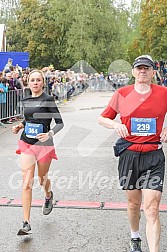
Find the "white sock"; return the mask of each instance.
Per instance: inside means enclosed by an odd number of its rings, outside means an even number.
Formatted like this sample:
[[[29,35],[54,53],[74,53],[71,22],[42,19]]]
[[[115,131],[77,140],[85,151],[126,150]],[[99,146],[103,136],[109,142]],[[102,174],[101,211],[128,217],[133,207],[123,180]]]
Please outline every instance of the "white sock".
[[[139,232],[139,230],[135,232],[131,231],[131,238],[135,238],[133,239],[137,238],[141,238]]]

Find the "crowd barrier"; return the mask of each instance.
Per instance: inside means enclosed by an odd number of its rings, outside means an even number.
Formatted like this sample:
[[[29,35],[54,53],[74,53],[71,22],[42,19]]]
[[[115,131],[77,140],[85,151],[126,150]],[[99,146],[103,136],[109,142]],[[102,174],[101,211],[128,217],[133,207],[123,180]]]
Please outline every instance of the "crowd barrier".
[[[22,115],[23,114],[23,110],[21,106],[20,107],[20,102],[23,97],[23,90],[21,89],[19,90],[13,90],[6,93],[0,93],[0,120],[10,119],[10,118],[14,117],[18,117]]]
[[[52,89],[50,89],[48,85],[45,86],[44,91],[48,94],[53,95],[58,102],[62,102],[62,101],[70,99],[71,96],[77,96],[81,93],[85,91],[89,92],[102,91],[113,91],[114,89],[113,85],[108,81],[107,80],[101,81],[87,80],[83,80],[81,81],[61,83],[54,85]],[[4,120],[7,120],[16,117],[22,117],[23,115],[23,109],[21,105],[21,101],[27,94],[26,89],[22,90],[22,89],[18,90],[13,90],[6,93],[0,93],[0,122]]]
[[[85,91],[93,92],[98,91],[113,91],[122,85],[116,85],[114,86],[112,82],[106,80],[100,81],[95,80],[91,80],[87,79],[89,80],[83,80],[79,82],[77,80],[76,82],[60,83],[52,86],[52,90],[51,91],[50,89],[48,93],[54,96],[59,101],[67,100],[72,96],[76,96]],[[46,88],[48,89],[48,87]]]
[[[88,89],[90,92],[99,91],[113,91],[118,87],[122,85],[117,84],[119,85],[114,84],[110,81],[105,79],[101,81],[99,80],[98,80],[91,79],[87,81],[88,85]]]

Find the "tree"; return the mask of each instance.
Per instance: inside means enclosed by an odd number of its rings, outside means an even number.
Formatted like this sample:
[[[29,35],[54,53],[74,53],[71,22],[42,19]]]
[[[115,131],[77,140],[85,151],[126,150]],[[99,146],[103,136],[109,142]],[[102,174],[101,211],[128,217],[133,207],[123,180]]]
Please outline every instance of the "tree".
[[[20,9],[16,11],[16,20],[9,20],[8,24],[8,28],[7,39],[8,50],[19,51],[30,51],[30,58],[31,66],[36,67],[42,66],[51,63],[48,60],[48,56],[51,56],[49,44],[50,40],[48,34],[49,29],[45,29],[49,26],[49,21],[47,17],[48,7],[48,3],[42,4],[38,2],[40,1],[34,0],[25,1],[27,0],[20,0]]]
[[[128,13],[123,9],[118,11],[118,7],[117,9],[110,0],[82,0],[49,0],[45,1],[31,0],[20,0],[20,7],[15,13],[17,18],[13,20],[9,20],[8,25],[7,38],[8,50],[19,51],[30,51],[30,62],[32,67],[40,67],[52,64],[58,69],[64,69],[69,68],[78,61],[82,60],[86,61],[99,71],[106,71],[111,62],[116,59],[125,57],[124,51],[125,49],[125,37],[120,34],[127,29]]]
[[[138,19],[138,27],[135,31],[135,35],[132,43],[130,47],[129,46],[129,51],[132,59],[132,55],[138,56],[140,54],[151,54],[152,57],[157,60],[164,59],[166,59],[167,49],[166,41],[167,29],[167,22],[166,18],[167,12],[167,2],[164,0],[159,0],[158,2],[154,0],[143,0],[141,3],[141,10],[139,10],[138,15],[141,15]]]
[[[127,60],[132,63],[135,58],[141,54],[142,54],[142,45],[143,41],[141,40],[140,39],[141,35],[140,32],[141,26],[140,28],[141,20],[141,1],[135,0],[133,0],[131,3],[130,15],[129,20],[129,31],[127,37]]]
[[[121,55],[120,32],[117,25],[116,10],[113,6],[111,2],[107,0],[99,0],[98,3],[94,0],[80,0],[66,1],[62,0],[61,3],[57,4],[58,0],[54,0],[52,3],[52,17],[59,21],[59,23],[55,22],[54,26],[58,31],[61,41],[61,45],[63,53],[61,59],[62,63],[68,62],[68,58],[73,65],[78,61],[82,60],[86,61],[98,70],[108,67],[112,60],[120,55]],[[57,53],[61,53],[60,51]]]
[[[160,58],[158,59],[164,58],[166,57],[167,49],[166,39],[167,31],[167,18],[166,20],[167,12],[167,2],[164,0],[154,1],[156,0],[145,0],[143,3],[142,7],[141,18],[141,39],[145,39],[144,40],[143,50],[147,51],[155,58]]]

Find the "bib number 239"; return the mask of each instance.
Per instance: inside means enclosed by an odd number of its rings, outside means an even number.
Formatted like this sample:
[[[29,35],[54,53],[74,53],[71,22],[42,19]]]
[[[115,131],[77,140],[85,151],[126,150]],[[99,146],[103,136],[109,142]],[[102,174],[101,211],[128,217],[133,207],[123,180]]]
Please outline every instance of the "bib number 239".
[[[131,118],[131,135],[142,136],[147,136],[156,134],[156,118]]]

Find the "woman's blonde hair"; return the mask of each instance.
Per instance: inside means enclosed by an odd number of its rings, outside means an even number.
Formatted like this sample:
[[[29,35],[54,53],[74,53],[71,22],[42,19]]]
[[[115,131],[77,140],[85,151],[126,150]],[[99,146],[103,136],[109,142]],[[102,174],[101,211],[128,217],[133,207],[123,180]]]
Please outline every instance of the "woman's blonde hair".
[[[31,75],[32,74],[36,72],[40,74],[42,76],[44,88],[46,84],[45,80],[45,76],[42,70],[37,69],[33,69],[29,74],[27,78],[27,81],[29,84],[29,80]]]

